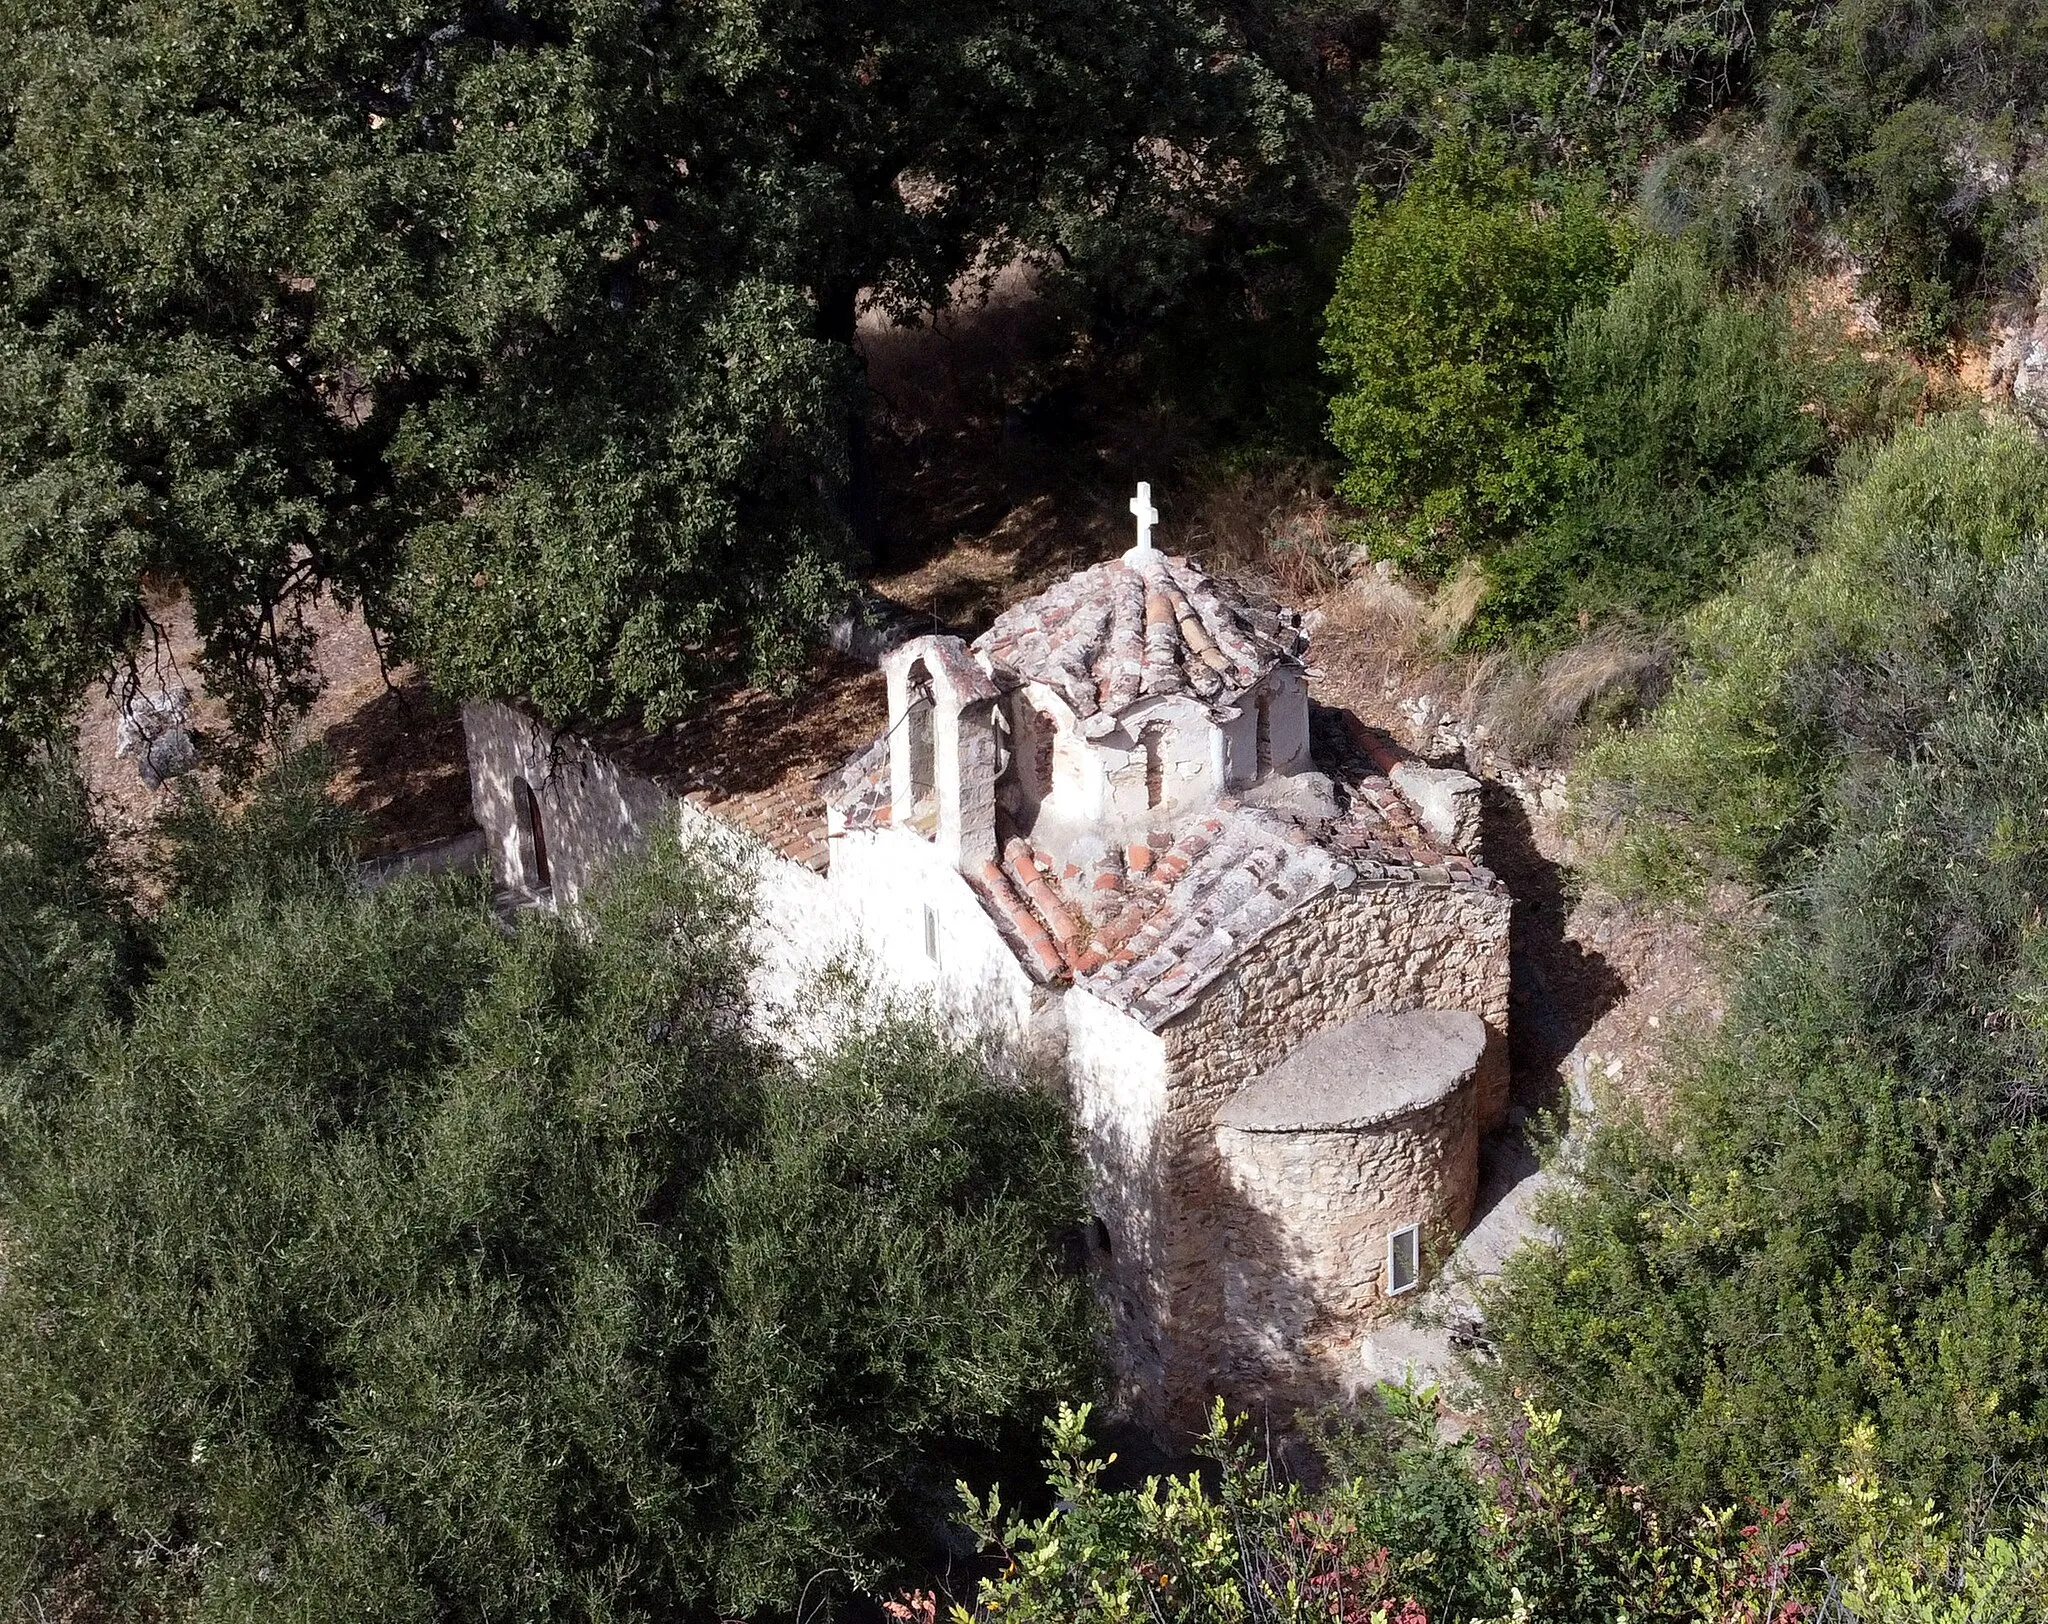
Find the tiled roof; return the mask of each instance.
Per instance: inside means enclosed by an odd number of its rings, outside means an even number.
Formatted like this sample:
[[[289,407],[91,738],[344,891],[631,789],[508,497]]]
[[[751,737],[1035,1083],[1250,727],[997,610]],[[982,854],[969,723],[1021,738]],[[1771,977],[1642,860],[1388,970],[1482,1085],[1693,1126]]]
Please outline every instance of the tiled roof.
[[[888,823],[891,790],[889,734],[885,729],[835,771],[821,785],[824,801],[844,813],[848,829],[871,829]]]
[[[1096,565],[1005,611],[973,645],[1004,676],[1048,685],[1063,694],[1090,733],[1105,731],[1114,718],[1145,697],[1185,692],[1222,705],[1252,686],[1281,660],[1297,657],[1307,645],[1299,616],[1210,576],[1191,560],[1154,553],[1135,562],[1120,560]]]
[[[1334,890],[1356,887],[1446,886],[1500,893],[1500,883],[1481,864],[1433,843],[1386,775],[1396,759],[1385,740],[1346,714],[1327,712],[1318,716],[1318,756],[1344,801],[1341,817],[1319,837],[1273,813],[1226,800],[1145,841],[1118,849],[1089,847],[1085,860],[1063,861],[1020,838],[1009,841],[1000,862],[985,863],[967,876],[1024,967],[1041,983],[1071,982],[1156,1028],[1190,1006],[1244,951],[1309,903]]]

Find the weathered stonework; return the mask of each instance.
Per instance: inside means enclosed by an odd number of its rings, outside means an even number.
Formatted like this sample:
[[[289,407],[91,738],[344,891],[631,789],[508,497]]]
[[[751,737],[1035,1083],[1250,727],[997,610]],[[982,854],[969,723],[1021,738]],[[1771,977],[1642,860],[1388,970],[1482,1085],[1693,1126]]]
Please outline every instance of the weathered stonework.
[[[823,782],[812,813],[681,790],[685,833],[739,837],[760,896],[761,1000],[773,1030],[810,1037],[817,1013],[806,993],[825,963],[857,953],[882,992],[1063,1069],[1091,1182],[1096,1257],[1126,1410],[1170,1435],[1197,1425],[1211,1395],[1288,1406],[1337,1394],[1363,1331],[1400,1309],[1383,1278],[1390,1236],[1419,1225],[1422,1273],[1470,1221],[1479,1135],[1506,1113],[1509,897],[1474,855],[1476,796],[1468,779],[1404,760],[1384,736],[1308,704],[1300,618],[1210,577],[1191,561],[1139,548],[1010,610],[972,647],[947,636],[916,637],[886,653],[889,724]],[[468,707],[473,799],[500,877],[573,907],[606,861],[644,841],[679,793],[503,706]],[[1422,1085],[1373,1044],[1430,1010],[1469,1040],[1469,1054]],[[1323,1115],[1287,1121],[1266,1109],[1320,1055]]]

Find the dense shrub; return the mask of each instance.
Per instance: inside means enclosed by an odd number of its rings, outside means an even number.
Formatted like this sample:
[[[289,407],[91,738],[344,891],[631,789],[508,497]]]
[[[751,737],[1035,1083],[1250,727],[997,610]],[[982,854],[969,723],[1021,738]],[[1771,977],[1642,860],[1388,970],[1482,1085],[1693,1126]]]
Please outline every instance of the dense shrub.
[[[1721,290],[1702,260],[1681,249],[1645,251],[1605,303],[1583,307],[1570,323],[1557,364],[1557,398],[1578,450],[1575,478],[1551,512],[1488,561],[1490,588],[1480,623],[1482,634],[1543,633],[1625,609],[1652,621],[1666,618],[1718,588],[1739,561],[1793,537],[1809,505],[1804,477],[1816,464],[1826,440],[1784,311],[1775,301],[1738,297]]]
[[[882,1022],[802,1065],[766,1050],[743,1025],[742,897],[671,841],[598,903],[586,934],[543,920],[504,936],[479,893],[406,883],[363,897],[320,851],[322,818],[271,808],[288,860],[269,850],[185,866],[198,879],[156,928],[160,964],[135,992],[132,1018],[79,1034],[61,1075],[30,1096],[20,1070],[7,1071],[0,1190],[7,1273],[0,1314],[0,1587],[19,1611],[89,1602],[105,1617],[605,1618],[722,1615],[790,1607],[811,1578],[872,1580],[926,1550],[953,1474],[1001,1461],[1019,1423],[1088,1375],[1090,1321],[1062,1248],[1079,1203],[1063,1114],[1039,1092],[993,1088],[974,1063],[922,1028]]]
[[[1786,879],[1774,921],[1735,981],[1724,1024],[1685,1053],[1671,1118],[1661,1129],[1621,1123],[1598,1134],[1580,1188],[1555,1211],[1561,1243],[1520,1258],[1488,1308],[1503,1351],[1497,1380],[1564,1409],[1592,1457],[1677,1499],[1783,1491],[1816,1503],[1844,1439],[1868,1424],[1873,1459],[1888,1480],[1952,1513],[1995,1517],[2048,1483],[2048,1058],[2039,1011],[2048,1006],[2042,911],[2048,899],[2048,534],[2048,452],[2009,425],[1960,420],[1901,437],[1846,494],[1827,552],[1803,568],[1785,568],[1705,621],[1724,635],[1651,729],[1601,759],[1675,826],[1677,853]]]
[[[0,798],[0,1068],[38,1069],[43,1058],[58,1065],[66,1048],[86,1039],[97,1024],[117,1014],[143,945],[125,895],[111,869],[83,787],[66,756],[43,756],[17,772]]]
[[[1772,884],[1790,875],[1821,838],[1826,799],[1846,768],[1906,755],[1952,703],[1956,675],[1981,657],[1973,642],[1994,632],[1975,617],[1990,610],[1990,584],[2041,529],[2048,506],[2048,451],[2016,423],[1960,414],[1902,432],[1883,450],[1856,458],[1840,474],[1841,496],[1810,559],[1768,555],[1755,562],[1738,589],[1705,604],[1682,625],[1686,666],[1662,709],[1646,726],[1603,743],[1581,766],[1581,799],[1612,822],[1613,846],[1602,876],[1623,891],[1689,892],[1719,877]],[[2028,696],[2013,691],[1998,702],[2022,706]]]
[[[1336,391],[1330,414],[1330,436],[1347,461],[1340,492],[1379,517],[1382,544],[1432,574],[1549,515],[1580,463],[1575,431],[1556,411],[1553,362],[1560,331],[1573,310],[1616,276],[1625,248],[1597,201],[1576,192],[1551,205],[1540,200],[1527,176],[1487,154],[1447,144],[1392,204],[1363,199],[1326,322],[1325,348]]]

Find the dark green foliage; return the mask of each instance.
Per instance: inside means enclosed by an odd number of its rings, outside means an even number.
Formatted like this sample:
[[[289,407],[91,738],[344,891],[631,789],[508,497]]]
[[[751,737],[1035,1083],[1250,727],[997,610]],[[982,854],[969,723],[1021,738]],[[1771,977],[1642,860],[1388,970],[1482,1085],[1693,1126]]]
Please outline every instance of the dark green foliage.
[[[1603,305],[1588,305],[1573,319],[1559,357],[1557,393],[1580,452],[1576,477],[1561,501],[1531,532],[1488,559],[1489,592],[1477,627],[1479,635],[1554,634],[1622,609],[1651,622],[1666,619],[1719,587],[1735,566],[1752,554],[1791,541],[1811,502],[1803,477],[1816,468],[1826,440],[1823,420],[1809,408],[1812,379],[1794,353],[1789,323],[1777,303],[1725,294],[1700,259],[1679,249],[1647,250]]]
[[[2048,22],[2032,0],[1839,0],[1827,6],[1788,8],[1773,26],[1766,123],[1771,138],[1815,177],[1826,216],[1840,221],[1871,271],[1871,289],[1913,338],[1937,348],[1966,297],[1997,292],[2012,273],[2029,269],[2026,230],[2039,204],[2026,196],[2021,178],[2029,132],[2039,130],[2048,99]]]
[[[117,877],[110,869],[88,799],[68,756],[41,756],[15,774],[0,792],[0,1068],[18,1067],[23,1088],[46,1064],[60,1069],[65,1053],[90,1038],[99,1024],[117,1017],[145,946]]]
[[[1339,488],[1349,500],[1373,510],[1383,531],[1418,566],[1436,573],[1548,514],[1577,468],[1577,437],[1555,408],[1552,361],[1564,323],[1579,303],[1603,292],[1621,267],[1623,243],[1595,201],[1576,193],[1545,206],[1527,177],[1488,154],[1446,145],[1393,204],[1362,199],[1328,316],[1324,344],[1336,390],[1329,435],[1349,464]]]
[[[0,744],[51,735],[87,680],[143,636],[143,580],[181,583],[206,637],[205,674],[245,737],[263,734],[308,693],[303,609],[324,589],[354,600],[452,692],[524,694],[553,719],[637,711],[659,726],[727,677],[780,678],[842,595],[851,532],[861,519],[855,309],[862,289],[898,309],[934,304],[980,259],[1030,246],[1140,310],[1189,274],[1214,213],[1238,208],[1282,150],[1294,104],[1211,15],[1179,0],[1093,0],[1087,5],[737,4],[708,17],[687,6],[558,0],[509,9],[355,0],[316,5],[10,0],[0,15],[0,517]]]
[[[313,891],[344,888],[354,882],[352,848],[357,835],[356,818],[323,794],[334,773],[332,759],[317,745],[285,754],[253,785],[244,803],[232,811],[203,789],[182,787],[176,800],[159,815],[164,877],[173,896],[188,906],[204,908],[224,905],[242,893],[278,900]]]
[[[0,1212],[9,1272],[0,1310],[0,1563],[18,1607],[86,1593],[107,1617],[627,1618],[785,1611],[821,1569],[826,1591],[920,1556],[962,1449],[986,1463],[1090,1363],[1085,1293],[1059,1261],[1079,1200],[1063,1114],[1040,1093],[992,1088],[975,1063],[918,1026],[876,1025],[801,1066],[766,1051],[743,1027],[742,899],[673,842],[601,900],[587,936],[541,921],[504,937],[477,893],[404,882],[363,897],[241,827],[239,853],[213,853],[160,928],[161,963],[125,1023],[74,1046],[62,1084],[6,1118]],[[298,850],[318,823],[281,792],[266,817]]]
[[[2048,1002],[2041,918],[2048,899],[2048,735],[2040,714],[2048,683],[2048,454],[2014,428],[1965,419],[1902,437],[1848,494],[1829,550],[1760,615],[1715,619],[1752,639],[1689,680],[1648,753],[1647,799],[1690,783],[1699,808],[1679,839],[1710,837],[1730,800],[1778,806],[1776,834],[1750,850],[1799,881],[1739,979],[1722,1029],[1698,1043],[1666,1129],[1614,1128],[1598,1136],[1582,1190],[1557,1210],[1564,1243],[1516,1262],[1488,1311],[1505,1353],[1498,1380],[1562,1404],[1597,1456],[1684,1504],[1708,1494],[1819,1494],[1856,1425],[1875,1424],[1875,1458],[1887,1479],[1952,1511],[2011,1510],[2048,1479],[2048,1119],[2041,1012]]]
[[[1748,91],[1771,7],[1721,5],[1708,0],[1639,0],[1635,3],[1559,5],[1546,0],[1495,0],[1461,5],[1442,0],[1407,0],[1386,8],[1391,26],[1368,105],[1369,127],[1396,153],[1424,147],[1448,133],[1468,137],[1481,130],[1512,143],[1519,157],[1542,168],[1568,171],[1603,170],[1624,181],[1649,151],[1690,132],[1707,115]]]

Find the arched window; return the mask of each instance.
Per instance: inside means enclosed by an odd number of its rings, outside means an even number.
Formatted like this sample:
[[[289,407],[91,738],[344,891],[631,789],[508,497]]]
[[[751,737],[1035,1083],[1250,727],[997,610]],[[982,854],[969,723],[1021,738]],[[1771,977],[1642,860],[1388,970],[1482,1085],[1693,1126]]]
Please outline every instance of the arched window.
[[[1272,696],[1269,690],[1261,689],[1256,700],[1255,771],[1257,778],[1263,779],[1271,772],[1272,762],[1271,716]]]
[[[524,873],[522,877],[532,891],[546,891],[552,886],[543,819],[537,796],[527,780],[520,776],[513,781],[513,797],[519,837],[519,853]]]

